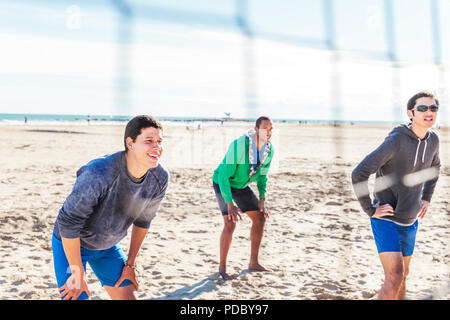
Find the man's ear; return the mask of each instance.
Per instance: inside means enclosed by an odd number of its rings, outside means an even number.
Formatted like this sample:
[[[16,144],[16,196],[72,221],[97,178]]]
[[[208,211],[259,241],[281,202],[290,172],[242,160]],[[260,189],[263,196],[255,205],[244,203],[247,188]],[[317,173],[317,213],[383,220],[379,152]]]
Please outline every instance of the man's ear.
[[[131,150],[133,146],[133,141],[131,137],[127,137],[126,139],[126,143],[128,150]]]

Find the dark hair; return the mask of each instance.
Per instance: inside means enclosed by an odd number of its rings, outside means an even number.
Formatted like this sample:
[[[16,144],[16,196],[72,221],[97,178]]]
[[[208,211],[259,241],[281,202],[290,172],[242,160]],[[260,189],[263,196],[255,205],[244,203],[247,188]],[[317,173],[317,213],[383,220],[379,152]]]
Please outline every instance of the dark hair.
[[[271,121],[271,119],[269,117],[265,116],[260,116],[256,121],[255,126],[259,128],[260,125],[262,121],[267,120],[267,121]]]
[[[416,100],[423,97],[428,97],[434,99],[437,105],[439,106],[439,102],[435,95],[432,93],[428,91],[420,91],[410,98],[407,104],[407,110],[409,110],[413,109],[416,103]]]
[[[136,138],[141,132],[142,129],[150,127],[153,127],[157,129],[163,130],[161,123],[155,118],[151,116],[147,115],[140,115],[131,119],[127,124],[125,130],[124,137],[124,141],[125,151],[128,151],[128,146],[127,148],[126,141],[127,137],[130,137],[135,143]]]

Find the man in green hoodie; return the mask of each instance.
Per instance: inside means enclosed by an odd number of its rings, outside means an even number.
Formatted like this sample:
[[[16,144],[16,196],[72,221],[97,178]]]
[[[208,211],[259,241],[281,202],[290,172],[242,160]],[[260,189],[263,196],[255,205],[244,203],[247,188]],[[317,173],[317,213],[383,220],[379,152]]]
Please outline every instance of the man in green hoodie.
[[[222,162],[214,172],[213,177],[213,186],[223,218],[224,226],[220,240],[220,257],[219,272],[223,279],[228,280],[235,278],[226,272],[226,261],[236,223],[241,217],[240,213],[246,213],[252,221],[252,225],[250,234],[251,248],[250,260],[248,268],[252,270],[263,271],[270,271],[258,263],[258,254],[265,222],[269,216],[265,208],[265,197],[268,172],[274,152],[270,139],[272,134],[272,122],[269,117],[261,116],[256,121],[255,128],[250,130],[245,134],[232,142]],[[256,180],[259,193],[259,200],[249,185]]]
[[[416,94],[407,102],[407,113],[412,122],[408,125],[402,125],[395,128],[378,148],[368,155],[364,159],[352,172],[352,181],[355,192],[362,207],[370,218],[374,238],[385,275],[385,281],[378,295],[378,299],[404,299],[406,291],[406,278],[409,272],[409,266],[413,252],[418,224],[418,218],[422,219],[427,212],[438,178],[440,165],[438,136],[431,129],[436,120],[439,104],[437,99],[431,92],[423,91]],[[369,197],[368,182],[369,176],[376,172],[376,177],[374,191],[374,201]]]

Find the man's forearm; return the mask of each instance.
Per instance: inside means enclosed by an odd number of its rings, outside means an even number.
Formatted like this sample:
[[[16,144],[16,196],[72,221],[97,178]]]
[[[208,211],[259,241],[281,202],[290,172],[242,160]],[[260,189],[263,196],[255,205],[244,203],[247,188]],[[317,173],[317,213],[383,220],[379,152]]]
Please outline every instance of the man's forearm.
[[[79,271],[80,275],[84,274],[84,268],[82,262],[81,255],[81,251],[80,238],[72,238],[74,239],[66,238],[62,237],[61,239],[63,244],[64,251],[70,267],[72,274]]]
[[[264,208],[265,202],[265,198],[261,198],[260,196],[259,201],[259,205],[261,209],[261,207]]]
[[[132,233],[130,242],[130,246],[128,256],[127,262],[132,265],[134,265],[137,256],[144,239],[148,231],[148,229],[144,228],[136,227],[138,226],[133,225],[132,229]]]

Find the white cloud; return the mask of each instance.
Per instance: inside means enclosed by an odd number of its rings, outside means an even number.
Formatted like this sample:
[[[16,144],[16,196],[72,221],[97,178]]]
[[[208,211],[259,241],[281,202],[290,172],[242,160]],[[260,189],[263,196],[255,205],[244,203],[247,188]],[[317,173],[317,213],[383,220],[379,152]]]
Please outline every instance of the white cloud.
[[[115,46],[111,43],[97,43],[72,41],[40,36],[17,35],[0,33],[0,37],[4,45],[0,54],[0,69],[2,74],[40,75],[61,76],[113,77],[115,70]]]
[[[116,43],[106,40],[94,42],[15,33],[1,32],[2,49],[0,53],[0,77],[4,78],[12,75],[29,79],[43,77],[49,80],[43,85],[38,83],[34,89],[28,80],[21,83],[3,81],[0,99],[0,112],[29,112],[30,104],[41,113],[59,113],[62,103],[72,113],[86,113],[92,110],[109,114],[113,109],[117,115],[143,111],[156,107],[159,115],[187,116],[187,108],[201,116],[222,116],[224,111],[232,112],[234,116],[246,116],[245,98],[253,95],[259,107],[258,111],[270,114],[274,117],[318,119],[328,119],[333,116],[332,109],[335,105],[333,92],[339,93],[340,104],[346,107],[340,110],[342,119],[365,120],[374,120],[374,110],[383,117],[378,120],[390,120],[392,116],[392,102],[394,91],[398,91],[399,100],[405,104],[410,92],[425,88],[432,89],[439,86],[439,72],[431,65],[417,65],[399,69],[391,69],[389,63],[364,60],[360,58],[342,59],[338,66],[337,88],[333,87],[334,67],[330,52],[260,39],[246,40],[239,34],[190,28],[184,33],[178,28],[155,27],[153,31],[137,23],[134,33],[135,43],[130,47],[132,102],[129,110],[117,110],[117,95],[113,90],[116,82],[118,63],[118,49]],[[398,71],[399,84],[395,84],[393,73]],[[246,54],[251,58],[246,65]],[[85,85],[79,83],[86,79]]]

